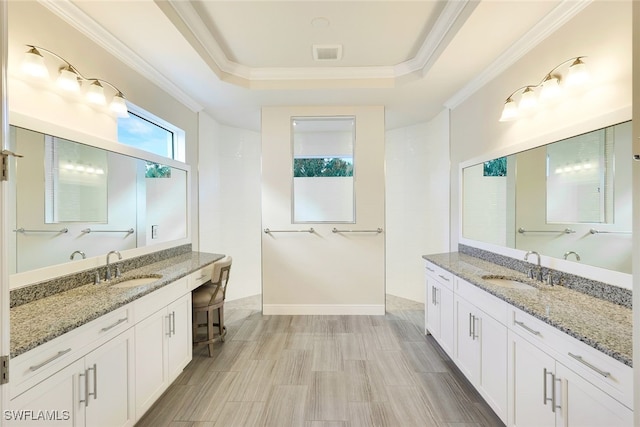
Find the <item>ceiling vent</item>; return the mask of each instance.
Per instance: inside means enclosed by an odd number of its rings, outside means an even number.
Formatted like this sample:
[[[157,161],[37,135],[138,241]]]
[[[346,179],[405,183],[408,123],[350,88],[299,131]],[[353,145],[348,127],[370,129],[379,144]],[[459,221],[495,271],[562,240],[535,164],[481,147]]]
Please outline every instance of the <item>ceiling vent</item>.
[[[313,45],[313,54],[314,60],[319,61],[334,61],[342,59],[342,45]]]

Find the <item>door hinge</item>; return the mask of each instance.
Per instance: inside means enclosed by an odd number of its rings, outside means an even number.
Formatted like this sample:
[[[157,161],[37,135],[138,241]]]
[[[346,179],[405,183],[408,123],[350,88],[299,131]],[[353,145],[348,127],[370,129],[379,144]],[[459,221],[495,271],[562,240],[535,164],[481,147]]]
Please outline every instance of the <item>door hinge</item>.
[[[8,157],[11,156],[17,157],[19,158],[24,157],[21,155],[8,150],[2,150],[0,154],[1,154],[2,162],[0,174],[0,181],[8,181],[8,162],[9,164]]]
[[[7,355],[5,356],[0,356],[0,384],[5,384],[9,382],[9,356]]]

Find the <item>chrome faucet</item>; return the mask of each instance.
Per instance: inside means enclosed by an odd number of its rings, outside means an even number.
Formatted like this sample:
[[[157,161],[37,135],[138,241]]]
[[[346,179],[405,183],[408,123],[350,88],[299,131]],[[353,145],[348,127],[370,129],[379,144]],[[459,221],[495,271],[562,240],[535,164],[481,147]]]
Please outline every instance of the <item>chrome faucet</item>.
[[[84,252],[77,250],[70,255],[70,260],[73,260],[75,255],[77,254],[81,255],[82,259],[86,259],[86,256]]]
[[[569,252],[565,252],[563,257],[565,261],[566,259],[567,261],[568,256],[572,254],[575,256],[576,261],[580,261],[580,255],[573,251],[567,251]]]
[[[107,254],[106,259],[106,266],[105,281],[108,281],[112,279],[110,264],[110,255],[114,254],[117,255],[119,260],[123,259],[119,251],[111,251]],[[116,267],[115,278],[119,278],[121,274],[119,265],[116,265]]]
[[[537,256],[537,261],[536,272],[535,277],[534,277],[533,270],[529,268],[529,272],[528,274],[529,278],[538,280],[538,281],[542,282],[543,278],[541,266],[541,260],[540,255],[538,252],[534,251],[527,251],[524,257],[524,261],[528,261],[528,257],[533,254]]]

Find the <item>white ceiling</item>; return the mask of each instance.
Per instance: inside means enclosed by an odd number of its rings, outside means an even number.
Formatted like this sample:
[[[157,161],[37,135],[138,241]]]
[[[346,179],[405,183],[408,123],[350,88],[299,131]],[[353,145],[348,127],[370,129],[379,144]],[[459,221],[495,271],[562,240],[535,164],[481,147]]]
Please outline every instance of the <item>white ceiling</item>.
[[[584,7],[588,2],[551,0],[419,1],[255,0],[188,1],[184,0],[155,1],[149,0],[40,0],[43,4],[88,35],[131,66],[142,71],[194,111],[203,110],[226,125],[259,130],[260,107],[282,105],[385,105],[387,129],[428,121],[445,107],[453,107],[520,57],[552,31]],[[340,44],[343,50],[343,60],[318,62],[313,60],[312,44]]]

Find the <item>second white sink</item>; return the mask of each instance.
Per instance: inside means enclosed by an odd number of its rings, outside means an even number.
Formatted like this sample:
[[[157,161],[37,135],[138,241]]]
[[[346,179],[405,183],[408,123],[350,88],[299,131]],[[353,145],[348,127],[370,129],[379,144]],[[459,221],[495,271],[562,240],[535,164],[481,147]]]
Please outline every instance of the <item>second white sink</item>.
[[[127,288],[141,286],[154,282],[158,280],[163,277],[160,275],[149,275],[151,276],[140,277],[122,280],[110,286],[114,288]]]
[[[492,284],[506,288],[534,290],[538,288],[523,282],[515,278],[502,277],[496,276],[483,276],[482,279]]]

